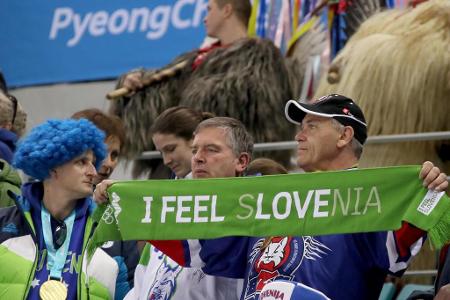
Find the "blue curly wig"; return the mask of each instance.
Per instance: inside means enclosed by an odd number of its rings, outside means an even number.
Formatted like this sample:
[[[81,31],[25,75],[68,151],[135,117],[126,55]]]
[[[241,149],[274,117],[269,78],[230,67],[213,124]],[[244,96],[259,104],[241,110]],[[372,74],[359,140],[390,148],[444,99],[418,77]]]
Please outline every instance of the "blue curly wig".
[[[95,167],[98,169],[106,155],[106,146],[104,143],[105,134],[92,123],[85,119],[76,120],[72,119],[65,120],[49,120],[42,124],[32,129],[29,134],[20,141],[13,158],[13,164],[16,168],[21,169],[28,175],[41,181],[48,178],[51,170],[73,159],[88,150],[92,150],[96,159]]]

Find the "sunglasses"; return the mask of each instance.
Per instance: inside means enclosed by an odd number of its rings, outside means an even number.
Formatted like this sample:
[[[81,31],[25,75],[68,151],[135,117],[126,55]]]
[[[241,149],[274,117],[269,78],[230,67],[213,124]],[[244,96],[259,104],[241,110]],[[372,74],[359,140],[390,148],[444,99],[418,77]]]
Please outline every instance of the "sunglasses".
[[[53,237],[54,237],[53,242],[55,250],[56,249],[60,248],[64,243],[67,236],[67,227],[65,223],[65,222],[57,220],[58,224],[56,227]]]
[[[15,96],[8,94],[7,96],[10,101],[11,101],[13,105],[13,110],[12,123],[13,125],[16,118],[18,103],[18,102]]]

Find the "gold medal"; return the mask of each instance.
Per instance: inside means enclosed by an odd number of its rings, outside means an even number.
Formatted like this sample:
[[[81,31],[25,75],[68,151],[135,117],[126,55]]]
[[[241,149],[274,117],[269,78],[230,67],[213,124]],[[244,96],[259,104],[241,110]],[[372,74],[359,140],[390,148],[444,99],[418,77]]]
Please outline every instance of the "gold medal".
[[[67,288],[65,284],[59,281],[55,280],[49,280],[45,282],[44,282],[41,287],[39,293],[41,299],[44,300],[65,300],[67,297]]]

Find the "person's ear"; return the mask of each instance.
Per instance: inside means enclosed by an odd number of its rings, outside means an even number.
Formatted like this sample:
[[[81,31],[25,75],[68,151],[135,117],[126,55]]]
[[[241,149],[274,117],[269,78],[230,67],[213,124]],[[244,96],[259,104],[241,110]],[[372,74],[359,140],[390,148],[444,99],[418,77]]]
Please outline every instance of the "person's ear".
[[[245,171],[247,167],[250,162],[251,158],[249,154],[245,152],[243,152],[237,157],[236,172],[238,173],[242,173]]]
[[[51,178],[57,178],[57,171],[56,169],[52,169],[49,171],[50,177]]]
[[[224,16],[228,18],[229,17],[233,14],[234,10],[234,9],[231,3],[228,3],[224,5],[222,9],[223,11]]]
[[[352,140],[354,136],[354,131],[352,127],[350,126],[345,126],[337,142],[337,147],[339,148],[343,148],[352,142]]]

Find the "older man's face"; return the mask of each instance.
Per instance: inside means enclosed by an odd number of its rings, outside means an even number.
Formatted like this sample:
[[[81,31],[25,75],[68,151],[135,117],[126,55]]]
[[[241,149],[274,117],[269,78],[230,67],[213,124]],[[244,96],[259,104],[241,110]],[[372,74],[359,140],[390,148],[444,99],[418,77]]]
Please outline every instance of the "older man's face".
[[[297,152],[297,160],[298,166],[308,172],[323,170],[321,171],[328,170],[331,162],[335,160],[338,150],[337,143],[342,133],[332,124],[332,119],[307,114],[303,120],[299,130],[296,135],[295,139],[298,143]]]
[[[247,162],[241,162],[227,142],[227,136],[224,129],[211,127],[201,129],[195,136],[193,141],[192,148],[193,155],[192,160],[192,170],[193,178],[209,178],[230,177],[234,177],[244,171],[247,165]]]

